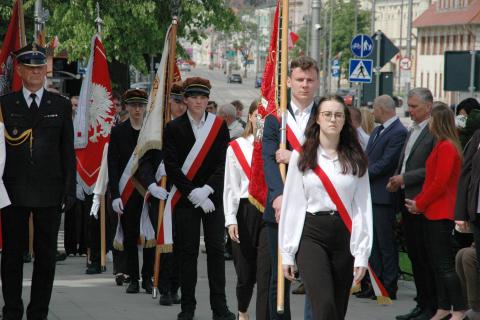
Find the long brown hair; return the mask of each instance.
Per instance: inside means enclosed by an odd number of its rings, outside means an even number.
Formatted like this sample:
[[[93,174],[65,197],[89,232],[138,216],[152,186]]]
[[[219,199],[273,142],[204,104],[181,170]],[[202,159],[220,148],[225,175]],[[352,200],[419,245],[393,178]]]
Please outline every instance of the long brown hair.
[[[342,174],[350,173],[361,177],[366,173],[368,165],[368,160],[358,140],[357,133],[352,125],[349,111],[342,98],[336,95],[329,95],[321,98],[313,116],[310,120],[305,132],[305,141],[303,145],[298,164],[300,171],[304,172],[309,169],[313,169],[318,165],[317,152],[320,142],[320,126],[317,122],[321,109],[323,103],[327,101],[334,101],[340,103],[343,107],[345,115],[344,125],[340,133],[340,139],[337,148],[338,159],[342,167]]]
[[[254,131],[252,123],[250,120],[250,116],[258,109],[258,104],[259,106],[260,101],[259,99],[255,99],[250,105],[248,112],[248,117],[246,126],[244,131],[242,135],[243,138],[247,138],[250,135],[254,133]]]
[[[460,156],[462,155],[462,150],[457,131],[455,124],[455,115],[453,111],[445,104],[435,103],[433,108],[431,112],[431,123],[430,130],[432,134],[436,137],[438,141],[447,140],[454,144],[457,149]]]

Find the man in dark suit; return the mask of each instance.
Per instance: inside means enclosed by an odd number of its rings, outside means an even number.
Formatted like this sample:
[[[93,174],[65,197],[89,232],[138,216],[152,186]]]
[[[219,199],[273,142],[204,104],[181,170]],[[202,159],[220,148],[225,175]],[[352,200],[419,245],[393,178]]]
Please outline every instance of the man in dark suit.
[[[376,98],[373,105],[375,121],[381,124],[374,129],[370,136],[366,150],[369,161],[368,168],[372,200],[374,235],[372,252],[370,259],[371,265],[392,299],[396,298],[398,272],[398,252],[394,232],[395,219],[396,215],[393,195],[386,190],[389,179],[394,173],[407,135],[407,131],[396,115],[396,107],[393,99],[387,95],[383,95]],[[370,293],[373,295],[373,289]]]
[[[271,319],[290,319],[289,293],[290,283],[285,279],[285,309],[283,314],[277,313],[276,303],[277,299],[277,267],[278,245],[278,224],[280,217],[282,198],[284,183],[281,177],[279,167],[279,163],[284,163],[288,165],[291,153],[292,147],[288,142],[286,150],[279,150],[280,138],[280,124],[279,119],[272,115],[268,115],[265,120],[262,151],[263,155],[265,176],[268,188],[267,201],[263,217],[266,223],[268,235],[272,269],[271,272],[269,303],[270,313]],[[290,72],[287,84],[291,89],[291,100],[288,106],[288,111],[293,117],[302,136],[297,138],[303,143],[303,134],[313,112],[316,106],[314,102],[314,96],[319,84],[318,75],[319,70],[315,60],[308,57],[301,57],[293,60],[290,65]]]
[[[395,317],[399,320],[407,320],[411,319],[418,320],[429,319],[434,315],[437,308],[435,286],[432,272],[429,267],[427,259],[427,250],[422,237],[425,220],[423,215],[410,214],[405,206],[405,198],[414,199],[421,191],[425,177],[425,163],[435,144],[435,139],[429,131],[428,124],[433,103],[432,93],[427,88],[413,88],[408,94],[408,107],[413,124],[409,132],[394,176],[390,178],[387,188],[390,192],[396,192],[398,205],[402,215],[402,223],[409,259],[410,257],[417,293],[417,305],[411,312]]]
[[[72,108],[69,100],[57,94],[49,92],[44,89],[47,68],[45,50],[33,43],[15,52],[18,64],[17,71],[23,82],[23,89],[0,97],[1,110],[6,131],[6,161],[3,179],[12,204],[1,211],[3,242],[1,268],[2,290],[5,303],[3,310],[3,319],[21,320],[24,312],[23,302],[21,298],[23,267],[22,257],[29,228],[28,219],[32,212],[34,228],[34,246],[35,258],[32,277],[31,298],[27,310],[27,320],[47,319],[55,271],[55,263],[58,233],[62,211],[70,209],[75,200],[75,158],[73,140]]]
[[[143,203],[143,197],[135,187],[127,202],[123,203],[121,196],[120,183],[121,178],[134,151],[142,124],[146,105],[148,101],[147,93],[143,90],[137,89],[129,89],[122,95],[122,103],[126,105],[126,108],[129,113],[129,120],[117,125],[112,129],[108,151],[108,165],[109,185],[112,197],[112,208],[117,214],[121,214],[121,223],[124,233],[124,248],[126,256],[126,262],[127,272],[130,277],[130,283],[126,290],[127,293],[138,293],[140,276],[137,243],[139,235],[140,225],[140,220]],[[143,263],[141,272],[142,278],[142,287],[148,293],[152,293],[152,281],[154,257],[154,248],[145,248],[143,251]]]
[[[210,291],[210,302],[214,320],[235,320],[235,315],[227,309],[225,288],[224,233],[224,215],[220,209],[222,200],[226,151],[229,141],[229,133],[225,122],[212,114],[205,112],[211,87],[207,79],[194,77],[185,79],[184,86],[184,94],[187,112],[181,116],[169,122],[166,126],[164,136],[164,151],[166,172],[170,183],[174,184],[181,196],[173,209],[173,220],[175,232],[175,248],[178,256],[179,262],[181,297],[181,311],[176,319],[183,320],[189,320],[193,319],[196,307],[195,290],[197,279],[197,263],[200,240],[200,222],[204,228],[204,236],[207,253],[207,267]],[[194,175],[190,177],[181,169],[185,166],[194,167],[198,169]],[[192,150],[198,139],[199,149]],[[202,140],[206,141],[203,145],[199,145]],[[187,159],[188,154],[195,156]],[[194,159],[193,164],[189,159]],[[175,193],[171,191],[170,196]]]

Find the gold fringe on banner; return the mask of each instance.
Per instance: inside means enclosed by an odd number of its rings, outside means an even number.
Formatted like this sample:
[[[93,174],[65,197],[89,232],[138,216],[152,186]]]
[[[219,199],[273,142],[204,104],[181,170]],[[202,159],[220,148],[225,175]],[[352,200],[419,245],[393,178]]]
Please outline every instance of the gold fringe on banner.
[[[249,196],[248,198],[250,203],[255,207],[263,214],[265,209],[265,208],[257,199],[250,195]]]

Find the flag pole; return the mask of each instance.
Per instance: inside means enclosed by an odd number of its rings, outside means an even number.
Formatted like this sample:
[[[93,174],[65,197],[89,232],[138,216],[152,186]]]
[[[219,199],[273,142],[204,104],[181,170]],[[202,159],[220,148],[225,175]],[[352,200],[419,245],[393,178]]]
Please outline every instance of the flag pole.
[[[286,150],[286,134],[287,112],[287,74],[288,70],[287,66],[288,62],[288,22],[289,4],[288,0],[282,0],[281,19],[281,57],[280,61],[281,65],[280,72],[280,103],[281,125],[280,150]],[[279,248],[278,248],[277,271],[277,311],[280,315],[284,313],[284,294],[285,280],[283,272],[282,261]],[[280,162],[279,167],[283,181],[285,181],[286,175],[286,164]]]
[[[176,39],[178,24],[178,18],[175,14],[172,19],[171,32],[169,40],[169,47],[168,64],[166,77],[167,77],[164,102],[165,110],[164,125],[170,121],[171,117],[169,105],[171,87],[172,87],[174,75],[174,68],[176,61]],[[156,299],[158,292],[158,283],[160,271],[161,249],[159,244],[157,242],[155,251],[154,270],[153,285],[152,298]],[[161,230],[162,222],[164,215],[166,200],[160,200],[159,205],[157,223],[157,238]],[[160,186],[165,189],[167,188],[167,177],[163,176],[161,179]],[[174,4],[173,12],[175,13],[177,9]]]
[[[100,237],[101,245],[100,260],[100,265],[102,272],[106,271],[106,214],[105,199],[105,195],[100,196]],[[100,16],[100,9],[99,2],[96,2],[96,10],[97,16],[95,22],[97,29],[97,33],[100,37],[103,21]]]

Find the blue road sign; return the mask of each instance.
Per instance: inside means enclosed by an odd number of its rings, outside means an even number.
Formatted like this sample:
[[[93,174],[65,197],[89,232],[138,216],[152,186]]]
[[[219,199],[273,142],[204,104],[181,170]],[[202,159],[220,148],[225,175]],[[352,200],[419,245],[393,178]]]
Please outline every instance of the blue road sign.
[[[340,76],[340,69],[339,60],[337,59],[333,59],[335,60],[332,60],[331,72],[331,76],[337,78]]]
[[[362,58],[368,57],[372,52],[374,47],[374,43],[371,37],[367,35],[363,34],[358,34],[352,39],[351,44],[351,51],[353,55]]]
[[[349,72],[349,82],[372,83],[373,60],[369,59],[350,59]]]

